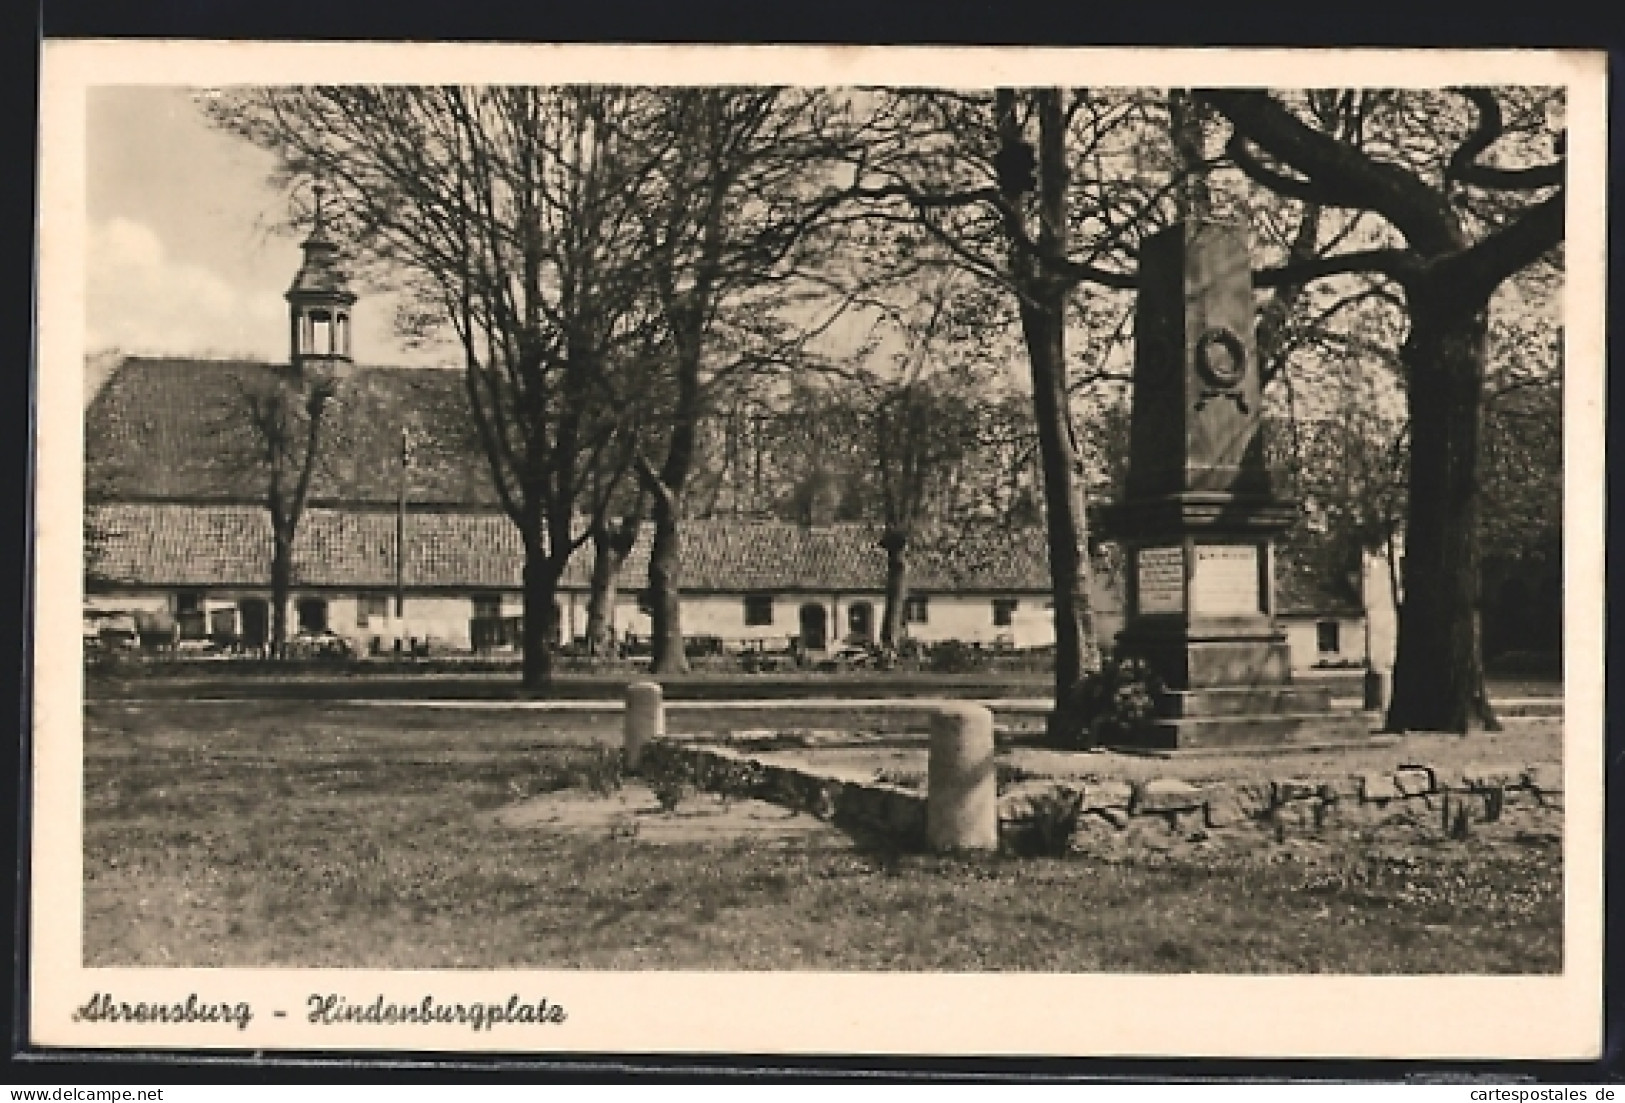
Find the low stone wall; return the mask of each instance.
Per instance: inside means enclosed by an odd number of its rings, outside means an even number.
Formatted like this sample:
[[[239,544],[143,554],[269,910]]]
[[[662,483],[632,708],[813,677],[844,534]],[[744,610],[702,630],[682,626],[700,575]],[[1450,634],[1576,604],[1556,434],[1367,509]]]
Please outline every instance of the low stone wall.
[[[1198,784],[1170,777],[1132,783],[1114,780],[1021,782],[1000,798],[1000,827],[1009,839],[1035,828],[1051,807],[1077,807],[1077,816],[1069,847],[1074,852],[1111,854],[1126,846],[1168,851],[1181,842],[1203,841],[1221,834],[1240,843],[1265,843],[1305,835],[1329,836],[1364,828],[1390,827],[1412,836],[1465,838],[1484,824],[1497,823],[1560,831],[1564,796],[1561,768],[1556,765],[1484,764],[1446,773],[1423,765],[1330,778],[1286,777]]]
[[[884,837],[905,850],[924,847],[927,816],[926,793],[875,780],[871,781],[838,777],[803,768],[759,759],[747,751],[669,738],[652,741],[643,751],[641,773],[650,774],[676,769],[685,774],[698,788],[732,797],[760,799]]]
[[[1447,772],[1422,765],[1329,778],[1284,776],[1197,785],[1174,777],[1141,781],[1049,779],[1014,782],[999,796],[999,832],[1006,849],[1022,851],[1024,840],[1075,814],[1068,851],[1108,855],[1130,850],[1164,851],[1219,836],[1245,844],[1267,844],[1295,836],[1324,835],[1362,828],[1393,827],[1412,835],[1467,837],[1481,824],[1504,823],[1560,833],[1564,783],[1560,765],[1484,764]],[[646,773],[679,768],[700,788],[733,796],[762,799],[885,837],[903,849],[924,847],[927,794],[885,782],[830,775],[808,767],[761,760],[748,750],[667,737],[651,743],[643,752]]]

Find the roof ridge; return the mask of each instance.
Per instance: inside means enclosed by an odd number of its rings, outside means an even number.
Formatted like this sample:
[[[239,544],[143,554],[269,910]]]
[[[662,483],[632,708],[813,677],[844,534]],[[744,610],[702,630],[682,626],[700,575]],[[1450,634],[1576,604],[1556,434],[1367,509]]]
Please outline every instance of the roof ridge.
[[[126,365],[135,364],[174,367],[198,367],[215,365],[225,367],[288,367],[290,362],[285,359],[275,359],[248,355],[238,356],[207,356],[191,354],[129,353],[121,355],[117,370],[122,370]],[[356,362],[353,371],[426,372],[450,374],[463,371],[460,365],[401,364]]]

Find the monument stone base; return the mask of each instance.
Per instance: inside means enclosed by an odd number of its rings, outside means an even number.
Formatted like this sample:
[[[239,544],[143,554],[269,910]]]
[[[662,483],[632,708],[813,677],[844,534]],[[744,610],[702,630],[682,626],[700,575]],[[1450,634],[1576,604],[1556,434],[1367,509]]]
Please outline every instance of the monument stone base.
[[[1369,719],[1359,712],[1332,709],[1299,711],[1283,702],[1273,709],[1262,709],[1235,715],[1158,716],[1138,738],[1119,745],[1124,749],[1184,750],[1223,747],[1247,747],[1307,745],[1340,745],[1367,741],[1373,736]],[[1164,705],[1158,701],[1159,713]]]
[[[1147,634],[1125,631],[1118,637],[1123,652],[1143,659],[1169,689],[1284,686],[1291,681],[1290,650],[1283,634],[1266,630],[1258,635]]]
[[[1329,688],[1292,684],[1289,649],[1283,634],[1266,629],[1247,636],[1227,635],[1218,637],[1175,631],[1144,630],[1124,632],[1120,637],[1122,652],[1143,658],[1164,684],[1155,696],[1156,719],[1126,747],[1165,750],[1196,748],[1345,743],[1365,740],[1372,734],[1369,720],[1361,711],[1335,709]]]

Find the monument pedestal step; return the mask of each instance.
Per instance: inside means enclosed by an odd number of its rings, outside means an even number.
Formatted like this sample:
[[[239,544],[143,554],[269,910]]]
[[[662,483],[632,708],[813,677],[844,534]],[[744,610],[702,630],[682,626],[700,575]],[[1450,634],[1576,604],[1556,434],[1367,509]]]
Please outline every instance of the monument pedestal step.
[[[1168,749],[1283,746],[1298,743],[1337,744],[1359,743],[1372,739],[1376,719],[1361,712],[1312,711],[1158,718],[1150,725],[1143,739],[1134,741],[1129,748]]]
[[[1157,716],[1168,719],[1303,714],[1326,714],[1334,712],[1330,688],[1295,685],[1259,686],[1211,687],[1207,688],[1163,691],[1156,698]]]
[[[1354,749],[1366,749],[1395,745],[1401,740],[1399,735],[1384,733],[1374,733],[1357,739],[1334,739],[1264,744],[1221,745],[1169,748],[1142,746],[1121,746],[1109,748],[1115,752],[1156,759],[1199,759],[1223,756],[1227,758],[1253,756],[1273,759],[1285,755],[1313,754]]]

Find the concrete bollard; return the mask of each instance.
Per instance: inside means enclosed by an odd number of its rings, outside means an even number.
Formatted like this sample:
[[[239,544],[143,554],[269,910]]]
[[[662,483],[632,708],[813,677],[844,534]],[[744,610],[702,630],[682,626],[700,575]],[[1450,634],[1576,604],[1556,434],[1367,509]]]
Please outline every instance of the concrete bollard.
[[[635,771],[639,764],[643,748],[648,739],[664,736],[664,717],[662,688],[657,682],[630,683],[626,690],[626,703],[624,723],[624,749],[625,769]]]
[[[951,704],[941,707],[932,718],[928,767],[927,810],[927,842],[933,850],[992,850],[998,847],[997,795],[992,712],[987,708],[971,704]]]
[[[1384,668],[1372,666],[1367,668],[1364,675],[1363,690],[1363,706],[1365,710],[1385,713],[1389,704],[1390,682],[1390,672]]]

